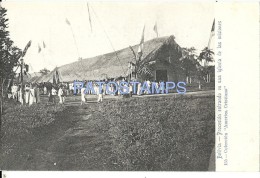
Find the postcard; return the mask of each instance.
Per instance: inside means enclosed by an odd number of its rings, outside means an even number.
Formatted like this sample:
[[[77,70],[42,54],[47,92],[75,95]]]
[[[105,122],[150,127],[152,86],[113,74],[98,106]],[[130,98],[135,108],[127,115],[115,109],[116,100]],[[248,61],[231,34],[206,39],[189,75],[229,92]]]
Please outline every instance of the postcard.
[[[9,178],[24,174],[25,177],[35,177],[45,173],[49,176],[70,177],[74,175],[93,177],[156,177],[161,176],[170,177],[187,173],[192,176],[197,172],[205,173],[222,172],[259,172],[259,167],[259,45],[259,2],[242,2],[192,1],[188,2],[172,1],[60,1],[14,1],[1,1],[0,12],[1,95],[0,132],[0,168],[4,177]]]

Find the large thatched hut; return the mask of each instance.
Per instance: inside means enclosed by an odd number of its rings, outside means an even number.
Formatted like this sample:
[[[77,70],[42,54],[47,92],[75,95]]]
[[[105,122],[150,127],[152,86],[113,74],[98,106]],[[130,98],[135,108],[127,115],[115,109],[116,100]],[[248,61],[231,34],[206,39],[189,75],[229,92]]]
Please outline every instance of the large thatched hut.
[[[83,59],[79,60],[75,62],[58,67],[48,74],[37,78],[33,82],[53,82],[53,76],[57,74],[61,78],[60,81],[69,82],[76,80],[101,80],[107,78],[116,78],[134,76],[138,72],[138,80],[142,80],[147,79],[161,81],[185,81],[187,76],[184,70],[180,59],[182,56],[182,49],[176,42],[174,36],[168,36],[153,39],[145,42],[142,57],[140,62],[138,71],[130,70],[129,69],[130,64],[134,64],[136,61],[132,51],[136,52],[137,53],[139,45],[136,45],[132,47],[133,51],[132,50],[128,47],[117,51],[102,55],[91,58]]]

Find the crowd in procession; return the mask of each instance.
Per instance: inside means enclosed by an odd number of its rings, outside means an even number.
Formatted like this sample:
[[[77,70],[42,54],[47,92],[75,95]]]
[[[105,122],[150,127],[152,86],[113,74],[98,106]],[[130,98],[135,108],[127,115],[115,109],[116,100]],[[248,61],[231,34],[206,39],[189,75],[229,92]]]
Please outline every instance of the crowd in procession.
[[[25,83],[23,93],[24,97],[22,97],[22,89],[21,84],[17,84],[15,83],[11,86],[10,90],[9,97],[23,104],[28,104],[29,106],[35,103],[41,102],[40,95],[48,96],[48,102],[52,103],[56,103],[57,97],[59,98],[59,103],[64,104],[66,97],[72,95],[81,95],[81,104],[86,103],[86,95],[97,95],[97,102],[102,102],[104,95],[124,96],[128,97],[132,97],[133,94],[139,95],[146,94],[150,94],[146,91],[142,92],[142,86],[140,82],[134,87],[129,81],[129,83],[124,79],[121,80],[114,80],[84,81],[80,81],[76,80],[73,82],[63,82],[55,84],[49,82],[35,83]],[[128,83],[120,87],[116,89],[116,85],[110,84],[110,82],[116,83],[120,86],[120,82],[125,81]],[[93,85],[93,90],[86,90],[86,84],[90,81]],[[146,80],[145,81],[150,89],[151,87],[152,81]],[[157,88],[160,88],[160,82],[155,82]],[[73,86],[75,85],[83,85],[81,86]],[[100,82],[103,85],[99,86]]]

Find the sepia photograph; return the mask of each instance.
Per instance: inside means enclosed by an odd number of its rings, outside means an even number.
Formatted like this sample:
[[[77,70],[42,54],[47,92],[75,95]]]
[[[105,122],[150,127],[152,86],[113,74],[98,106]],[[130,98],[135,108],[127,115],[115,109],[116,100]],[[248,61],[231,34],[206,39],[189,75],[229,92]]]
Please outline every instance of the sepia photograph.
[[[78,1],[4,1],[0,2],[0,89],[1,93],[0,132],[0,170],[20,171],[215,171],[215,35],[215,20],[214,3],[206,2],[136,2]]]

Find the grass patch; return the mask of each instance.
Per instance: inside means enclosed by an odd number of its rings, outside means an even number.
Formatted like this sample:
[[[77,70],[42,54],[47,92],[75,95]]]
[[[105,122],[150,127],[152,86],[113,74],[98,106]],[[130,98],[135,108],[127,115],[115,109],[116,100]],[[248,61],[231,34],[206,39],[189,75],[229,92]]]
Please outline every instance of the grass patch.
[[[214,145],[214,125],[215,111],[214,96],[210,97],[197,97],[165,98],[156,97],[154,98],[126,99],[115,101],[109,101],[99,105],[99,112],[93,115],[93,120],[101,119],[99,124],[95,124],[97,129],[103,128],[100,124],[105,123],[112,141],[112,151],[116,160],[116,164],[123,170],[129,171],[133,170],[138,171],[157,171],[161,170],[170,171],[190,171],[207,170],[211,151]]]
[[[32,133],[33,129],[37,129],[50,124],[55,120],[55,114],[63,110],[65,106],[59,105],[49,105],[41,103],[32,105],[33,106],[22,105],[12,100],[6,100],[4,104],[4,113],[2,117],[1,145],[1,157],[2,161],[0,161],[0,166],[2,167],[4,163],[3,160],[9,161],[5,158],[12,154],[12,150],[18,150],[25,146],[25,145],[29,146],[35,138]]]
[[[40,104],[29,107],[17,105],[16,103],[6,103],[5,113],[3,120],[3,128],[4,134],[2,138],[3,148],[1,154],[0,168],[10,170],[14,169],[27,170],[85,170],[134,171],[207,171],[211,152],[215,142],[215,101],[214,96],[202,96],[182,95],[176,98],[174,96],[160,97],[121,98],[117,100],[106,100],[102,103],[91,103],[84,106],[68,106],[65,110],[64,106]],[[56,167],[52,164],[57,161]]]

